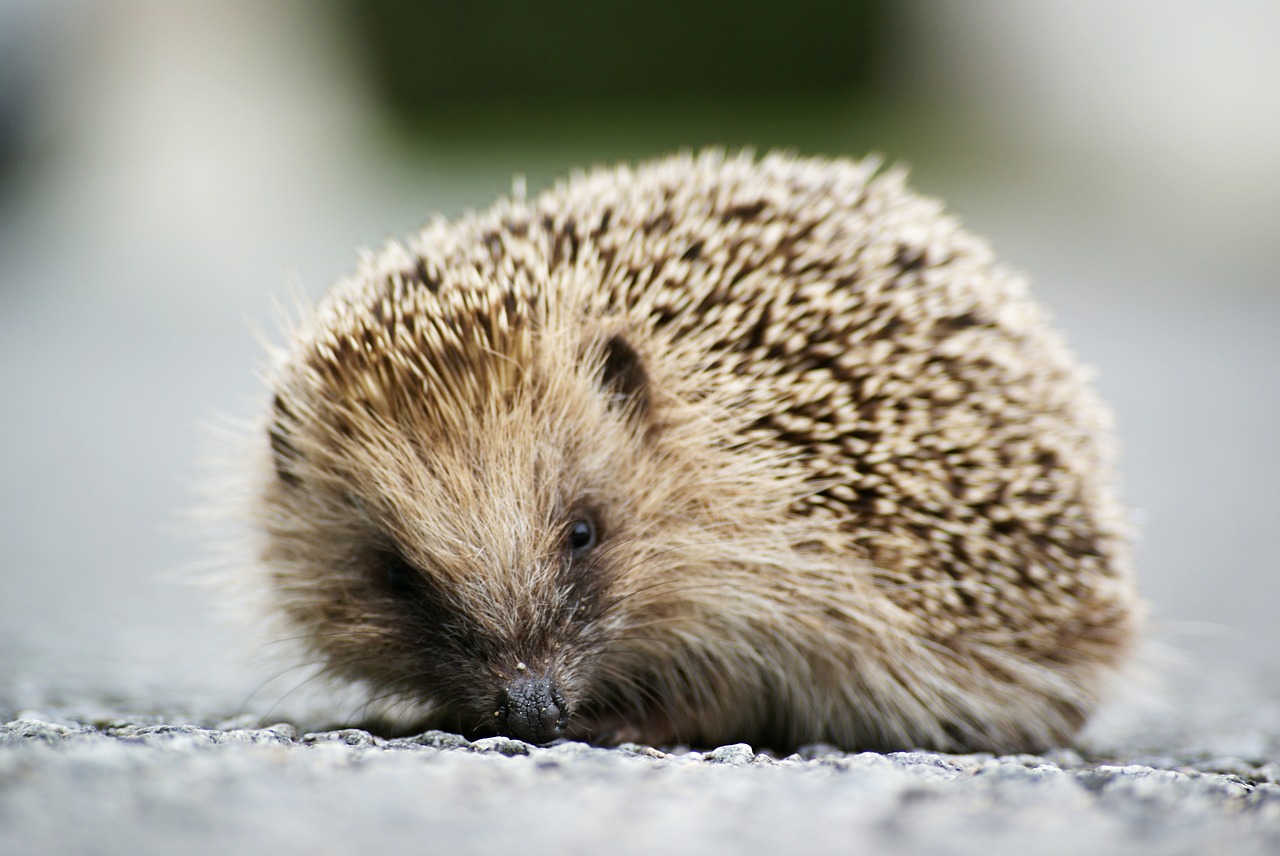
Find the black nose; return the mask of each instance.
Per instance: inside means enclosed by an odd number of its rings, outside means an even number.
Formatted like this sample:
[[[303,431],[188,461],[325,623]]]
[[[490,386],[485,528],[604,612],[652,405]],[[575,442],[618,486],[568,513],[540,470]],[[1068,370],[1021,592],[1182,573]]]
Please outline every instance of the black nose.
[[[496,718],[499,733],[530,743],[541,744],[549,742],[561,736],[568,717],[568,706],[555,684],[547,677],[522,676],[513,680],[498,692]]]

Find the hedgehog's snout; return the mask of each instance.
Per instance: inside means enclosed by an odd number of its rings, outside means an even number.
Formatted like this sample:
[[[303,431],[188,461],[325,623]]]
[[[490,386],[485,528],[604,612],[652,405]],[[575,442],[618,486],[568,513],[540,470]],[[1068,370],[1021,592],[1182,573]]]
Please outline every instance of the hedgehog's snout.
[[[522,675],[507,683],[498,693],[495,714],[497,730],[500,734],[535,744],[545,744],[562,736],[569,716],[569,707],[558,687],[549,677]]]

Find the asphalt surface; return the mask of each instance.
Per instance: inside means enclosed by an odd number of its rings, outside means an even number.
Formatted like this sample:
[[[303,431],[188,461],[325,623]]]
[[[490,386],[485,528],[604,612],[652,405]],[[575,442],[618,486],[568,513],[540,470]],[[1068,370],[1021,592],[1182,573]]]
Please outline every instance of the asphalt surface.
[[[1002,757],[915,752],[849,754],[817,745],[785,758],[756,753],[745,743],[699,752],[628,745],[608,750],[571,742],[540,749],[505,737],[470,742],[442,731],[389,741],[355,729],[300,734],[290,723],[257,728],[103,719],[90,723],[47,714],[28,713],[0,728],[0,853],[112,854],[269,852],[278,854],[361,853],[720,853],[1143,854],[1274,853],[1280,850],[1280,762],[1201,753],[1087,759],[1074,750]]]

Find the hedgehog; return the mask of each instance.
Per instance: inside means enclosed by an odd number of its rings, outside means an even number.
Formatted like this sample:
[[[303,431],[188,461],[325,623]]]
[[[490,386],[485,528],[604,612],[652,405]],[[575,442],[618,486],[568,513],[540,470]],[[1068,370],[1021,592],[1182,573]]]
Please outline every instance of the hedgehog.
[[[293,322],[267,373],[271,401],[249,457],[257,580],[265,587],[267,609],[319,670],[402,723],[544,743],[564,738],[602,744],[718,745],[737,741],[781,749],[820,741],[851,749],[1034,751],[1072,739],[1130,659],[1144,614],[1129,568],[1129,528],[1114,485],[1109,415],[1020,278],[997,265],[987,245],[880,162],[710,151],[579,173],[529,200],[520,188],[484,212],[433,221],[405,243],[389,242]]]

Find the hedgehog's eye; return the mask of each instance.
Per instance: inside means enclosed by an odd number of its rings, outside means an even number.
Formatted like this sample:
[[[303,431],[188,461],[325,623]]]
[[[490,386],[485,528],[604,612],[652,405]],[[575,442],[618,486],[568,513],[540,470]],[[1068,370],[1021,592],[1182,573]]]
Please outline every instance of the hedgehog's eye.
[[[572,521],[566,530],[565,547],[570,556],[580,556],[592,549],[597,543],[597,533],[595,525],[589,518],[579,518]]]
[[[418,572],[398,550],[381,552],[380,558],[386,577],[387,586],[394,594],[401,595],[407,594],[413,591],[420,577]]]

